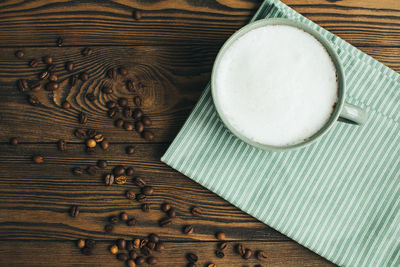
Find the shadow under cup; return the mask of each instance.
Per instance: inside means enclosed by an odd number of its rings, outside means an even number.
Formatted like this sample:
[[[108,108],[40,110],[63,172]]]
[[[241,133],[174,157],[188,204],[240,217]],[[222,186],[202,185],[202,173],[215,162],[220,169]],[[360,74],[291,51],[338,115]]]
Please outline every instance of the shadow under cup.
[[[211,81],[211,92],[216,109],[221,119],[227,128],[236,136],[245,142],[253,146],[266,151],[279,152],[288,151],[306,146],[317,140],[326,133],[339,118],[344,122],[348,122],[359,125],[363,124],[367,119],[366,113],[360,108],[350,104],[345,103],[345,78],[342,66],[338,56],[336,52],[327,39],[318,32],[310,27],[302,23],[288,19],[280,18],[273,18],[271,19],[264,19],[248,24],[236,32],[224,43],[217,56],[213,66]],[[217,71],[222,58],[230,46],[238,39],[250,31],[258,28],[272,25],[282,25],[295,27],[304,31],[310,34],[320,42],[325,48],[335,66],[338,86],[338,100],[335,105],[328,122],[314,134],[303,141],[303,142],[285,146],[273,146],[253,141],[244,135],[231,125],[229,121],[225,117],[222,111],[221,105],[216,92],[217,88],[216,85]]]

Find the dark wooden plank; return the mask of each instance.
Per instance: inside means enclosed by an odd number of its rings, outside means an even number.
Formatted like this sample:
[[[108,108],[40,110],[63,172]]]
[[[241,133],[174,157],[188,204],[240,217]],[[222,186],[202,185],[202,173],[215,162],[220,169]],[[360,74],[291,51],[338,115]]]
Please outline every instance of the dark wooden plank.
[[[229,243],[228,247],[225,252],[225,257],[222,259],[215,257],[216,242],[186,242],[180,243],[166,242],[166,250],[160,253],[156,252],[153,254],[158,260],[157,266],[186,266],[187,262],[184,255],[189,252],[198,254],[199,260],[197,266],[206,266],[210,263],[214,263],[218,266],[255,266],[255,264],[261,264],[264,266],[281,266],[283,267],[308,266],[312,267],[335,266],[324,259],[295,243],[290,241],[278,242],[271,242],[249,241],[242,244],[253,250],[262,250],[267,253],[268,257],[266,261],[262,262],[253,257],[249,260],[245,260],[241,258],[233,251],[234,243]],[[117,261],[114,256],[107,251],[110,242],[97,242],[96,248],[93,256],[87,256],[81,255],[78,249],[73,242],[69,241],[32,242],[28,241],[4,241],[0,243],[0,265],[5,266],[98,266],[124,266],[123,263]],[[31,255],[41,255],[32,259]],[[33,254],[26,254],[27,251]]]

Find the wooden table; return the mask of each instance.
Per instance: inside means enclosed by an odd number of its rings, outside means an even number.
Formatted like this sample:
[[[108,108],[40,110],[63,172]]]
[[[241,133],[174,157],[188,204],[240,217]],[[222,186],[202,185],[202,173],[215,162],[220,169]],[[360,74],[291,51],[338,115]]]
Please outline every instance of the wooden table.
[[[257,1],[224,0],[116,1],[9,1],[0,2],[0,208],[0,266],[73,266],[78,265],[101,266],[123,266],[106,249],[117,238],[146,237],[150,232],[158,233],[166,245],[166,251],[156,254],[160,266],[184,266],[186,252],[198,253],[200,266],[213,262],[220,266],[253,266],[259,262],[255,259],[243,260],[233,252],[233,245],[240,242],[253,250],[262,249],[268,254],[267,266],[330,266],[329,262],[254,219],[189,179],[158,161],[192,109],[209,78],[213,60],[220,46],[235,30],[246,24],[261,3]],[[387,65],[400,72],[400,2],[396,0],[285,0],[288,5]],[[151,142],[144,141],[138,134],[114,127],[113,120],[106,116],[105,101],[127,95],[132,106],[133,93],[126,91],[121,75],[114,82],[114,94],[108,97],[101,92],[101,83],[109,81],[104,75],[110,67],[126,66],[129,71],[128,77],[143,83],[143,110],[154,120],[151,128],[157,137]],[[101,175],[72,176],[71,168],[95,165],[98,159],[107,159],[111,167],[120,164],[134,167],[138,176],[142,177],[155,188],[155,194],[148,199],[152,210],[148,213],[141,212],[139,203],[124,198],[124,191],[134,187],[131,177],[125,185],[104,186]],[[62,88],[52,93],[42,90],[35,92],[41,102],[39,106],[28,105],[26,98],[29,92],[21,93],[15,85],[19,78],[35,79],[44,66],[43,62],[36,68],[28,67],[28,60],[53,55]],[[73,131],[80,126],[77,117],[81,111],[88,112],[89,118],[85,128],[93,128],[102,132],[111,143],[109,151],[97,149],[95,155],[86,155],[82,140],[73,136]],[[126,211],[138,221],[136,227],[118,226],[113,233],[106,234],[104,228],[108,217]],[[87,82],[79,81],[72,87],[67,84],[69,75],[62,65],[69,60],[75,61],[76,73],[87,69],[91,76]],[[159,207],[166,200],[176,208],[178,216],[169,227],[160,228],[157,222],[163,215]],[[215,257],[216,240],[213,234],[221,230],[226,233],[229,244],[225,258],[221,259]],[[74,242],[80,238],[93,238],[98,242],[93,256],[82,255]],[[76,219],[69,216],[68,211],[71,205],[80,205],[81,213]],[[68,140],[67,152],[59,152],[55,143],[60,139]],[[204,212],[203,217],[193,217],[189,211],[192,206],[200,206]],[[36,154],[44,155],[44,164],[32,164],[31,157]],[[192,224],[195,229],[192,235],[182,234],[182,226]],[[137,148],[135,154],[130,156],[125,153],[125,147],[131,143]],[[132,11],[136,8],[142,10],[142,19],[138,21],[132,18]],[[85,57],[79,51],[88,46],[94,50],[92,55]],[[59,106],[66,98],[73,106],[67,111]],[[23,59],[15,58],[14,53],[18,48],[26,52]],[[18,137],[20,142],[16,147],[8,144],[10,137]],[[64,47],[56,47],[57,36],[64,37]],[[86,98],[86,93],[94,93],[95,101]]]

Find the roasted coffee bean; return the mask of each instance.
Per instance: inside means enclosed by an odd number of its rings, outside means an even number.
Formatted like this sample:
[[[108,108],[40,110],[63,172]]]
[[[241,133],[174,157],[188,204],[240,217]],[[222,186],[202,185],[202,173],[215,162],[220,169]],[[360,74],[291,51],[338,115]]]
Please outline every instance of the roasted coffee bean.
[[[137,238],[133,240],[134,248],[136,248],[136,249],[140,247],[140,244],[141,240]]]
[[[139,187],[141,188],[145,186],[146,185],[145,181],[141,178],[140,177],[136,177],[135,180],[135,184]]]
[[[145,263],[145,258],[142,256],[138,256],[135,261],[137,265],[141,265]]]
[[[111,109],[115,108],[117,104],[116,103],[115,101],[111,100],[106,103],[106,107],[109,109]]]
[[[124,121],[123,120],[119,118],[120,119],[117,119],[114,123],[114,124],[116,127],[121,128],[124,126]]]
[[[39,81],[35,81],[31,83],[30,86],[30,90],[36,92],[40,90],[42,85],[41,84]]]
[[[99,168],[96,166],[88,166],[86,170],[89,175],[97,175],[99,171]]]
[[[267,254],[263,251],[260,250],[256,252],[256,258],[261,261],[263,261],[267,260]]]
[[[128,74],[128,70],[124,67],[120,67],[119,69],[119,73],[124,76],[126,76]]]
[[[125,118],[129,118],[132,117],[132,109],[129,107],[125,107],[123,110],[123,115]]]
[[[71,107],[71,103],[70,105],[69,100],[68,102],[67,100],[63,102],[61,106],[62,106],[62,108],[66,109],[70,109]]]
[[[44,158],[42,156],[38,155],[34,155],[32,158],[33,162],[37,164],[40,164],[44,162]]]
[[[196,254],[192,253],[187,253],[186,256],[187,260],[192,263],[196,263],[198,260],[198,256]]]
[[[31,105],[36,106],[40,105],[40,102],[38,98],[34,96],[28,96],[28,101]]]
[[[141,191],[144,195],[148,196],[153,195],[154,191],[153,187],[149,186],[146,186],[142,188]]]
[[[74,86],[76,84],[78,77],[77,75],[72,75],[71,74],[70,79],[69,81],[71,86]]]
[[[93,136],[93,140],[94,139],[96,143],[100,143],[104,141],[104,136],[101,134],[97,134]]]
[[[144,125],[141,121],[137,121],[139,122],[136,122],[135,127],[136,132],[141,133],[144,131]]]
[[[142,119],[142,123],[143,121],[144,126],[148,127],[152,125],[152,123],[151,119],[147,116],[143,116]]]
[[[113,170],[113,174],[114,172],[115,176],[118,176],[125,175],[125,167],[121,165],[116,166]]]
[[[29,62],[29,66],[34,68],[38,67],[39,63],[39,60],[35,59],[34,59]]]
[[[51,82],[47,83],[45,88],[46,88],[47,91],[54,91],[58,89],[59,87],[59,83],[57,82]]]
[[[128,255],[125,253],[118,253],[117,255],[117,259],[121,261],[125,261],[128,260]]]
[[[249,259],[252,255],[252,251],[251,250],[247,248],[246,250],[245,248],[245,251],[242,257],[245,259]]]
[[[91,239],[88,239],[85,241],[86,245],[84,245],[88,248],[92,249],[95,248],[96,243],[95,240]]]
[[[126,88],[127,86],[128,91],[133,92],[135,91],[134,82],[130,79],[128,79],[126,83]]]
[[[216,264],[212,263],[210,263],[206,266],[209,267],[217,267]]]
[[[52,64],[53,62],[53,58],[50,56],[44,56],[42,59],[45,64]]]
[[[75,205],[71,207],[70,210],[70,215],[73,217],[77,217],[79,214],[80,210],[78,206]]]
[[[133,122],[125,121],[123,125],[123,128],[128,131],[133,131],[134,129],[134,124],[132,123]]]
[[[87,93],[86,96],[87,99],[92,102],[95,101],[96,98],[94,94],[92,93]]]
[[[88,72],[84,71],[85,72],[81,72],[80,75],[80,79],[83,81],[87,81],[89,79],[89,75]]]
[[[160,220],[159,221],[159,226],[163,227],[168,225],[172,223],[172,219],[168,217],[165,217]]]
[[[160,241],[160,237],[156,234],[153,233],[149,234],[148,239],[149,237],[149,241],[156,243],[158,243]]]
[[[121,214],[120,212],[120,217],[121,221],[127,221],[129,218],[128,214],[126,212],[122,212]]]
[[[151,256],[147,258],[147,263],[151,265],[155,265],[157,263],[157,259],[153,256]]]
[[[64,44],[64,39],[62,37],[58,37],[56,41],[56,45],[59,47],[62,47]]]
[[[134,260],[139,256],[137,252],[134,250],[131,250],[129,254],[131,259]],[[135,247],[133,248],[135,249]]]
[[[18,143],[19,142],[17,138],[15,137],[14,137],[10,139],[9,143],[12,145],[16,146]]]
[[[119,222],[119,218],[116,216],[113,216],[109,217],[109,222],[112,224],[117,224]]]
[[[82,248],[85,247],[85,240],[81,239],[80,238],[77,242],[77,246],[78,248]]]
[[[104,86],[103,84],[102,91],[104,94],[113,94],[113,89],[111,85],[107,84],[105,84]]]
[[[141,248],[141,253],[146,256],[147,256],[151,255],[152,251],[151,253],[151,249],[146,246],[146,247]]]
[[[134,173],[134,169],[132,167],[128,167],[130,168],[127,168],[125,172],[127,176],[132,176]]]
[[[119,177],[115,177],[115,183],[118,184],[125,184],[127,181],[127,177],[125,176],[117,176]]]
[[[196,217],[202,216],[202,209],[198,207],[193,207],[191,210],[191,212],[193,216],[198,216]]]
[[[130,155],[134,154],[135,150],[135,147],[133,146],[129,146],[127,147],[126,148],[126,152],[129,156]]]
[[[167,213],[168,217],[173,218],[177,217],[176,216],[176,212],[174,208],[171,208]]]
[[[112,174],[106,174],[105,177],[104,182],[105,180],[105,184],[108,186],[111,186],[114,182],[114,175]]]
[[[72,61],[68,61],[67,63],[66,61],[65,68],[66,70],[70,72],[72,72],[74,68],[74,63]]]
[[[152,141],[154,138],[154,133],[148,130],[144,130],[142,133],[142,137],[147,141]]]
[[[91,48],[87,47],[85,47],[81,52],[83,56],[90,56],[92,54],[93,50]]]
[[[140,20],[142,17],[141,11],[136,9],[133,11],[133,16],[135,20]]]
[[[44,79],[48,79],[49,75],[50,75],[48,71],[43,71],[43,72],[39,74],[39,79],[44,80]]]
[[[118,115],[119,111],[117,107],[113,108],[112,108],[107,111],[107,115],[111,118],[114,118]]]
[[[98,167],[103,169],[107,167],[108,165],[106,160],[99,160],[98,159],[97,164]]]
[[[164,243],[158,242],[156,245],[155,250],[160,252],[165,250],[165,246]]]
[[[132,259],[130,259],[126,261],[126,263],[127,267],[136,267],[136,264],[134,260]]]
[[[161,210],[165,212],[167,212],[173,207],[168,203],[163,203],[161,206]]]
[[[117,254],[119,250],[117,245],[111,245],[109,248],[109,249],[111,253],[111,254],[116,255]]]
[[[94,155],[95,153],[95,148],[91,147],[86,147],[85,152],[89,155]]]
[[[137,194],[136,196],[136,200],[139,202],[145,202],[147,200],[146,195],[139,193],[141,194]]]
[[[22,92],[24,92],[28,90],[28,84],[26,80],[24,79],[19,79],[17,82],[18,89]]]
[[[145,247],[148,241],[147,239],[144,239],[140,240],[140,243],[139,248],[141,248]]]
[[[227,242],[222,242],[217,245],[217,246],[219,250],[225,250],[227,248],[228,244]]]
[[[85,247],[81,249],[81,253],[84,255],[89,256],[93,254],[92,249],[88,248],[89,247]]]
[[[66,151],[67,147],[67,142],[65,140],[61,139],[58,141],[58,149],[61,151]]]
[[[106,224],[104,229],[106,233],[111,233],[113,231],[114,227],[112,224]]]
[[[119,106],[124,107],[126,107],[128,104],[128,99],[124,97],[120,97],[119,99],[118,97],[118,102]]]
[[[223,232],[217,232],[215,235],[218,240],[222,241],[226,239],[226,234]]]
[[[21,50],[17,50],[15,53],[15,55],[16,57],[21,59],[22,58],[24,57],[24,52]]]
[[[133,111],[132,115],[133,119],[138,120],[143,116],[143,111],[139,108],[135,108]]]
[[[51,73],[56,71],[56,65],[52,64],[49,64],[47,67],[47,71],[49,71]]]
[[[72,170],[73,175],[78,176],[82,175],[83,171],[82,172],[82,168],[78,167],[74,167]]]
[[[131,199],[129,200],[134,200],[136,197],[136,195],[133,189],[129,189],[131,190],[127,190],[125,194],[126,198]]]
[[[126,240],[124,239],[118,239],[116,242],[118,247],[120,250],[124,250],[126,247]]]
[[[52,73],[51,73],[48,78],[50,81],[54,82],[58,81],[58,78],[56,74]]]
[[[86,138],[87,136],[86,131],[83,129],[79,128],[74,131],[74,135],[79,138]]]
[[[97,144],[95,140],[93,139],[88,139],[86,142],[86,144],[88,148],[92,148],[96,147]]]
[[[87,113],[83,112],[82,111],[79,115],[79,123],[82,124],[86,124],[88,120],[88,116]]]
[[[246,250],[245,247],[241,244],[240,243],[236,245],[236,251],[239,255],[243,257],[245,253]]]
[[[223,251],[221,250],[216,250],[215,253],[218,258],[223,258],[225,255]]]
[[[116,80],[117,78],[117,72],[115,68],[112,68],[107,71],[107,76],[112,79]]]
[[[142,105],[142,101],[140,97],[139,96],[135,96],[133,99],[135,105],[139,107],[140,106]]]
[[[183,233],[186,234],[192,234],[194,231],[194,229],[192,225],[186,225],[183,229]]]
[[[134,218],[132,218],[128,220],[127,223],[128,226],[135,226],[136,224],[136,219]]]
[[[150,205],[147,203],[143,203],[141,207],[143,212],[149,212],[150,210]]]
[[[109,147],[109,141],[105,139],[101,142],[101,147],[103,150],[107,150]]]
[[[129,240],[127,241],[126,242],[126,250],[130,251],[134,250],[133,242]]]

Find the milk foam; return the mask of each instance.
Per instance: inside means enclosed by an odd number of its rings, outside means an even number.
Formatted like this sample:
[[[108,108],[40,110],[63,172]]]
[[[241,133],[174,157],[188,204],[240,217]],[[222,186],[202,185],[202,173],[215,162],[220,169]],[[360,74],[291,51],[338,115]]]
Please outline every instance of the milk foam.
[[[335,67],[329,55],[321,43],[311,35],[295,27],[280,25],[271,25],[252,30],[234,42],[228,49],[221,59],[217,73],[216,88],[215,93],[220,102],[222,111],[229,122],[235,129],[253,141],[264,144],[276,146],[285,146],[302,142],[320,130],[328,121],[333,111],[333,107],[338,98],[338,86]]]

